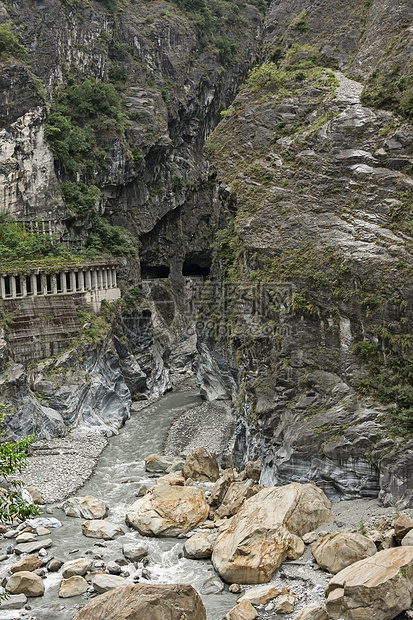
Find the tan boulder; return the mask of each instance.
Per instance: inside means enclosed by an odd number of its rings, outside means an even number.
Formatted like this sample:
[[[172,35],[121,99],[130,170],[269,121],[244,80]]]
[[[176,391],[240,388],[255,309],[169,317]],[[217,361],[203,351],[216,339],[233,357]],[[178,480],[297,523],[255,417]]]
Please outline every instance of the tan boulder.
[[[42,560],[38,556],[34,554],[30,554],[23,557],[20,561],[13,565],[10,569],[11,573],[14,573],[22,571],[26,571],[31,572],[35,570],[41,566]]]
[[[339,572],[348,566],[358,561],[374,555],[377,551],[375,543],[369,538],[358,533],[348,532],[337,532],[339,533],[330,534],[321,538],[311,546],[312,553],[318,565],[329,572],[335,574]]]
[[[204,494],[200,489],[193,487],[185,487],[165,485],[157,485],[136,501],[128,510],[126,516],[126,524],[138,530],[142,535],[153,536],[176,536],[181,533],[185,533],[204,522],[208,518],[209,508]]]
[[[401,546],[413,546],[413,530],[410,530],[403,538],[401,541]]]
[[[36,537],[33,533],[29,532],[23,532],[16,537],[16,543],[20,544],[21,543],[28,543],[36,541]]]
[[[170,472],[170,473],[163,476],[158,479],[156,483],[157,485],[162,484],[174,485],[179,486],[184,486],[185,484],[185,478],[180,473],[176,472]]]
[[[289,614],[294,611],[295,601],[295,596],[290,594],[284,594],[279,596],[275,604],[274,611],[276,613],[285,614]]]
[[[219,534],[212,557],[212,561],[216,570],[224,580],[230,583],[238,583],[255,584],[268,582],[274,572],[291,551],[294,556],[299,546],[304,547],[292,534],[299,536],[313,530],[322,524],[333,520],[330,503],[323,492],[312,484],[303,484],[293,483],[283,487],[268,487],[246,501],[237,514],[230,519],[227,529]]]
[[[202,534],[195,534],[188,539],[184,544],[183,549],[184,557],[190,559],[203,559],[208,558],[212,555],[213,548],[212,544],[206,536]]]
[[[41,536],[50,535],[50,530],[42,526],[38,526],[36,529],[36,532],[37,536]]]
[[[200,447],[193,450],[187,457],[184,465],[182,469],[182,473],[185,479],[191,479],[197,481],[210,481],[215,482],[219,477],[219,467],[216,458],[205,449]]]
[[[208,502],[210,506],[214,509],[220,505],[223,501],[224,497],[235,477],[233,469],[225,469],[223,474],[215,483],[212,489]]]
[[[245,470],[247,477],[253,480],[254,482],[259,483],[260,478],[261,474],[262,468],[261,462],[259,460],[255,461],[248,461],[245,466]]]
[[[226,616],[226,620],[254,620],[258,617],[258,613],[249,601],[245,600],[237,604]]]
[[[109,574],[99,573],[93,576],[92,581],[92,585],[97,592],[101,594],[111,590],[129,585],[129,582],[125,578],[118,576]]]
[[[45,503],[40,491],[35,487],[31,486],[26,486],[28,487],[24,487],[24,490],[28,492],[32,498],[34,504],[36,504],[41,505]]]
[[[329,617],[325,609],[320,605],[316,603],[311,603],[303,608],[294,618],[293,620],[329,620]]]
[[[80,496],[76,497],[72,497],[66,500],[63,505],[66,516],[82,518],[88,520],[103,519],[107,516],[108,509],[103,501],[93,496]]]
[[[218,520],[224,517],[230,517],[237,513],[240,508],[245,501],[259,492],[263,488],[256,485],[253,480],[249,479],[241,482],[235,482],[231,483],[222,501],[220,506],[216,509],[214,518]]]
[[[28,597],[36,597],[44,595],[45,587],[43,581],[39,576],[32,572],[26,571],[20,571],[13,574],[7,581],[5,589],[12,594],[23,594]]]
[[[153,473],[168,473],[173,471],[177,471],[181,470],[184,464],[184,460],[178,457],[170,457],[164,456],[157,454],[152,454],[144,457],[146,471]]]
[[[405,514],[400,514],[396,520],[394,526],[394,530],[396,541],[399,542],[404,538],[409,531],[413,529],[413,519],[409,515]]]
[[[139,618],[139,620],[182,620],[186,618],[190,620],[206,620],[206,612],[200,596],[192,586],[185,584],[160,585],[156,584],[135,584],[112,590],[93,599],[75,616],[74,620],[128,620],[132,618]]]
[[[87,581],[81,576],[73,576],[69,578],[61,581],[59,592],[59,598],[68,598],[80,595],[86,592],[89,586]]]
[[[332,620],[344,619],[351,620],[390,620],[411,606],[413,599],[413,547],[406,546],[383,550],[368,558],[355,563],[343,570],[333,577],[326,590],[326,610]]]
[[[65,580],[73,576],[83,576],[91,569],[93,564],[93,560],[88,558],[80,558],[64,563],[62,567],[62,575]]]
[[[89,520],[82,523],[82,533],[87,537],[97,538],[107,540],[113,540],[116,536],[124,534],[124,531],[117,525],[105,520]]]
[[[238,602],[247,601],[254,605],[263,605],[277,597],[280,593],[278,589],[274,586],[270,585],[264,585],[262,586],[255,587],[246,591],[238,601]]]

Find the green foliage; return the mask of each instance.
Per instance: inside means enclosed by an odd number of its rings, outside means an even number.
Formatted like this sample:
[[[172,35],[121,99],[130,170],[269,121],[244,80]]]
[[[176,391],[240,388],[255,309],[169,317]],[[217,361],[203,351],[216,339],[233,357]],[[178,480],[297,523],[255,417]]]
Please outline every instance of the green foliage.
[[[399,113],[403,116],[409,119],[413,119],[413,74],[407,74],[399,78],[393,77],[389,78],[389,74],[384,72],[379,74],[373,73],[372,78],[363,91],[361,98],[362,103],[377,108],[389,109]]]
[[[238,261],[238,238],[237,238],[233,222],[228,227],[217,231],[213,245],[213,253],[214,263],[216,260],[220,262],[223,279],[236,280],[237,267]]]
[[[2,24],[0,27],[0,57],[12,56],[21,60],[25,60],[28,55],[27,51],[24,46],[19,43],[18,39],[15,34],[11,30],[9,24]]]
[[[355,348],[357,354],[361,360],[371,360],[376,358],[378,351],[378,346],[376,343],[372,343],[367,341],[361,341],[356,343]]]
[[[133,255],[136,251],[136,240],[132,239],[130,233],[125,229],[121,227],[111,225],[108,221],[97,214],[95,214],[92,220],[92,223],[87,242],[87,247],[102,252],[107,252],[115,256],[122,256]]]
[[[219,49],[220,55],[220,61],[222,66],[226,67],[230,65],[232,58],[236,51],[236,44],[228,35],[224,34],[213,37],[213,41],[214,45]]]
[[[22,520],[39,513],[34,504],[26,502],[22,496],[21,489],[22,483],[14,477],[22,471],[26,465],[27,455],[30,449],[30,445],[34,440],[34,435],[12,442],[5,440],[5,432],[0,430],[0,436],[3,440],[0,444],[0,522],[5,523],[12,523],[14,519],[18,519]],[[4,422],[6,406],[0,404],[0,408],[4,411],[0,414],[0,423]]]
[[[117,61],[111,63],[108,69],[108,79],[110,83],[117,85],[123,85],[127,79],[128,73],[125,63]]]
[[[144,164],[144,157],[142,153],[138,148],[135,147],[131,149],[131,152],[133,160],[136,165],[140,165]]]
[[[100,196],[100,190],[94,185],[88,186],[81,182],[68,182],[61,185],[61,192],[66,205],[69,210],[75,213],[83,215],[93,210]]]
[[[47,235],[39,235],[24,230],[22,224],[14,221],[4,215],[0,215],[0,256],[2,262],[23,261],[55,256],[61,256],[67,254],[67,250],[65,246],[57,242]]]
[[[308,27],[306,22],[304,18],[297,20],[294,25],[294,28],[300,32],[304,32],[308,31]]]
[[[113,84],[98,83],[95,79],[91,78],[78,85],[71,79],[66,87],[58,93],[56,99],[51,108],[45,129],[45,134],[50,143],[54,155],[68,174],[82,173],[95,174],[103,171],[106,167],[105,160],[106,152],[99,145],[99,137],[108,133],[114,133],[123,136],[124,132],[126,116],[122,108],[120,96]]]
[[[92,311],[78,309],[77,312],[81,326],[81,334],[88,343],[92,345],[97,345],[102,343],[110,330],[112,323],[114,309],[110,307],[110,304],[106,304],[102,302],[101,310],[98,314]]]

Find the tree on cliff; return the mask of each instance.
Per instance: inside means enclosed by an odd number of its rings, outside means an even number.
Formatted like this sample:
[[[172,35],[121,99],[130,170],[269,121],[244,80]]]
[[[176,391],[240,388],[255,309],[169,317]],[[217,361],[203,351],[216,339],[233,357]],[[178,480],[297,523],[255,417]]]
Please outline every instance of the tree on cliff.
[[[0,429],[0,521],[5,523],[10,522],[17,518],[23,520],[33,515],[39,514],[36,506],[25,499],[21,490],[22,482],[14,477],[21,472],[26,465],[26,460],[30,445],[34,440],[34,435],[20,439],[14,443],[7,440],[4,431]],[[4,414],[0,413],[0,424],[4,421]],[[0,405],[0,411],[4,406]]]

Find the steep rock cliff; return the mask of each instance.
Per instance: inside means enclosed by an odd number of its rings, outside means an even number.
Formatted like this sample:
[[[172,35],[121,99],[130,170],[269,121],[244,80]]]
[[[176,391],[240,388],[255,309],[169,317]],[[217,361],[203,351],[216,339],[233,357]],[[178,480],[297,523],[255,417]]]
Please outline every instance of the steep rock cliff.
[[[264,483],[314,480],[334,496],[371,496],[380,491],[384,501],[410,504],[411,419],[412,249],[411,214],[413,180],[411,148],[413,133],[408,117],[408,89],[393,101],[379,102],[395,112],[364,106],[371,99],[379,74],[387,77],[391,67],[401,80],[411,61],[411,7],[406,2],[336,3],[273,2],[268,12],[265,33],[267,61],[255,70],[209,141],[208,152],[226,199],[226,227],[217,238],[217,269],[235,283],[236,295],[222,313],[222,303],[215,306],[216,318],[226,324],[230,337],[221,338],[215,329],[199,334],[213,359],[226,357],[228,370],[237,369],[240,418],[233,448],[234,458],[242,463],[248,458],[262,458]],[[223,376],[212,363],[201,369],[207,391],[212,384],[210,375]],[[367,78],[367,85],[345,77],[338,67],[352,76]],[[395,30],[403,45],[393,49]],[[227,395],[233,392],[233,383],[227,382]]]

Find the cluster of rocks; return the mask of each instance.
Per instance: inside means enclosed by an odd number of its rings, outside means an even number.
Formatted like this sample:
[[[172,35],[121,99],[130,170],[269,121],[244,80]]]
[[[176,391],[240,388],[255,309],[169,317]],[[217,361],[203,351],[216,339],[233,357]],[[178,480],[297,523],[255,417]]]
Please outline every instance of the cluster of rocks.
[[[152,454],[144,459],[148,472],[160,474],[152,488],[139,487],[137,500],[126,510],[125,523],[145,536],[175,536],[183,540],[182,555],[191,560],[210,558],[218,575],[201,589],[202,594],[223,591],[226,583],[232,593],[239,594],[236,605],[226,615],[226,620],[251,620],[295,614],[294,620],[358,620],[362,617],[389,620],[410,607],[413,600],[413,518],[403,513],[395,520],[378,521],[369,530],[329,532],[319,530],[334,520],[330,501],[316,485],[294,483],[281,487],[263,487],[259,485],[260,467],[258,462],[249,462],[241,473],[232,468],[220,472],[216,459],[202,447],[190,452],[186,460]],[[48,555],[46,549],[52,545],[49,527],[59,526],[60,522],[52,517],[29,520],[13,529],[1,532],[6,539],[15,539],[16,546],[8,550],[22,556],[1,584],[11,596],[1,604],[1,609],[18,609],[26,605],[28,597],[39,597],[45,593],[44,578],[51,572],[61,572],[59,597],[64,599],[84,594],[90,600],[76,616],[76,620],[122,620],[131,609],[143,620],[190,618],[194,620],[206,620],[206,613],[200,596],[191,586],[179,584],[167,585],[140,583],[135,569],[141,569],[142,577],[148,578],[148,546],[140,541],[122,545],[122,557],[105,563],[100,556],[89,550],[84,556],[65,562]],[[112,540],[125,533],[122,527],[107,520],[108,509],[103,500],[90,496],[75,496],[61,504],[67,516],[82,519],[81,529],[84,536],[104,540]],[[331,575],[323,599],[304,605],[299,589],[279,582],[285,567],[276,572],[284,561],[299,562],[306,550],[310,548],[315,564]]]

